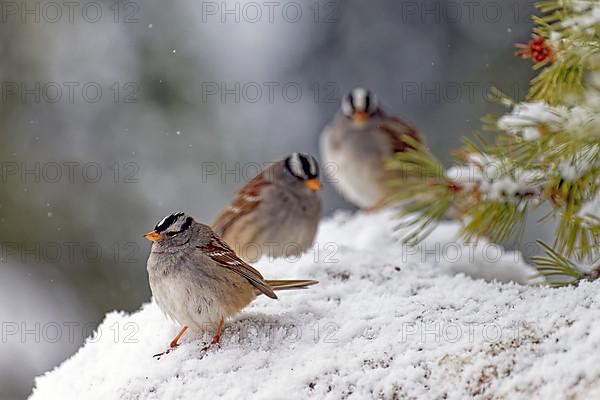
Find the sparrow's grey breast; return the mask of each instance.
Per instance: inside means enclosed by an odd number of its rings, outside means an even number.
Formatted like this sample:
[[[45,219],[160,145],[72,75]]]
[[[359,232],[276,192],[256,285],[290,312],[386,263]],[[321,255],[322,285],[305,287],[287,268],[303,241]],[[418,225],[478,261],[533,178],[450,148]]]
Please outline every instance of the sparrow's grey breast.
[[[175,239],[166,239],[154,242],[147,264],[150,285],[155,301],[167,316],[181,325],[192,326],[199,330],[206,329],[208,325],[218,323],[220,319],[234,314],[251,302],[256,295],[253,285],[244,277],[218,264],[200,249],[207,244],[212,232],[208,226],[194,222],[190,228]]]
[[[381,180],[384,174],[382,166],[382,157],[391,155],[392,148],[386,135],[382,132],[378,132],[379,126],[381,122],[379,117],[375,117],[361,125],[357,125],[350,121],[339,112],[324,130],[321,136],[321,153],[324,162],[333,171],[331,180],[336,189],[348,200],[362,208],[370,207],[380,199],[382,195]]]

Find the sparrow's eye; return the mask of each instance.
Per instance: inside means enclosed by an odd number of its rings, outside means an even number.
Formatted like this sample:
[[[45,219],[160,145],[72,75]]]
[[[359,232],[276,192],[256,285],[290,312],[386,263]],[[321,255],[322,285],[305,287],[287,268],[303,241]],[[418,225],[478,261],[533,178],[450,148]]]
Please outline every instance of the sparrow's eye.
[[[166,232],[166,236],[171,237],[175,236],[178,232]]]

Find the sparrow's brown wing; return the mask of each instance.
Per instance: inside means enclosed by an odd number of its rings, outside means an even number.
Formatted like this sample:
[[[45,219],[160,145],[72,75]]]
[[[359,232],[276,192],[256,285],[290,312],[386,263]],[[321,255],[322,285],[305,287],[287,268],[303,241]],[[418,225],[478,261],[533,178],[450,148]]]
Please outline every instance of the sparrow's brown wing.
[[[268,172],[263,171],[246,184],[236,195],[231,202],[215,219],[211,225],[215,232],[220,236],[224,236],[229,228],[241,217],[250,213],[260,204],[260,193],[266,186],[271,184],[264,175]]]
[[[213,260],[219,265],[241,275],[245,278],[262,293],[271,298],[278,299],[273,290],[266,282],[260,272],[239,258],[231,248],[221,239],[217,236],[213,235],[207,244],[198,247],[202,252]]]
[[[412,126],[399,118],[393,117],[387,117],[385,121],[380,126],[381,131],[385,133],[389,138],[393,146],[393,153],[402,152],[408,148],[413,148],[405,142],[402,137],[405,135],[410,136],[420,143],[423,143],[420,133]]]

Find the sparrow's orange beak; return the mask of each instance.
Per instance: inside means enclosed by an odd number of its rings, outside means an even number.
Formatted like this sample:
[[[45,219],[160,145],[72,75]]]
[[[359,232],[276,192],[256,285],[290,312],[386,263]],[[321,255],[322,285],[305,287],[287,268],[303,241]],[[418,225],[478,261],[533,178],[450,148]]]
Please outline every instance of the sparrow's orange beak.
[[[321,189],[321,185],[320,181],[316,178],[311,179],[307,180],[304,182],[307,187],[314,191],[317,191]]]
[[[151,241],[157,241],[162,240],[160,233],[155,230],[154,230],[150,232],[149,232],[144,235],[145,238]]]
[[[369,118],[369,114],[367,112],[363,111],[355,111],[352,116],[352,118],[353,122],[358,123],[362,123],[366,122]]]

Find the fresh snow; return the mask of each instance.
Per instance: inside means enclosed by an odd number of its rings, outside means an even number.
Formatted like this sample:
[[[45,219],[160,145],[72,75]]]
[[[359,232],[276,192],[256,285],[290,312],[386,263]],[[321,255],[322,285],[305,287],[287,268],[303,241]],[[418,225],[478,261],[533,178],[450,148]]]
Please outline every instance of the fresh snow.
[[[306,290],[281,293],[278,302],[262,296],[225,325],[221,346],[202,354],[200,349],[213,333],[185,335],[180,348],[156,361],[151,355],[163,350],[178,331],[152,302],[136,313],[110,312],[96,333],[75,355],[54,370],[37,379],[32,399],[284,399],[397,399],[408,398],[431,399],[495,398],[510,399],[600,399],[600,365],[597,354],[600,347],[600,283],[583,283],[578,287],[553,289],[492,280],[524,282],[532,270],[513,253],[481,241],[477,248],[457,243],[458,226],[452,222],[440,225],[421,247],[405,247],[392,237],[396,220],[391,210],[373,214],[339,213],[322,223],[315,249],[295,262],[262,259],[257,266],[267,278],[313,278],[321,283]]]
[[[585,104],[568,108],[564,106],[557,106],[553,107],[542,101],[520,103],[515,105],[511,111],[498,118],[497,127],[513,135],[519,135],[526,140],[536,140],[541,138],[540,124],[552,132],[583,132],[583,135],[596,135],[600,126],[600,120],[597,115],[599,105],[596,90],[586,94]],[[597,77],[591,75],[589,80],[596,84]]]
[[[500,117],[497,124],[499,128],[507,131],[513,134],[521,134],[525,140],[535,140],[541,137],[537,125],[542,123],[552,130],[557,130],[560,125],[565,119],[567,112],[566,107],[552,107],[541,100],[536,102],[526,103],[526,102],[515,105],[511,112]]]
[[[575,1],[569,6],[576,12],[582,13],[581,14],[563,21],[562,24],[565,27],[572,27],[577,29],[581,29],[594,26],[596,24],[600,23],[600,4],[596,4],[592,1]]]
[[[535,193],[539,191],[539,184],[546,177],[542,169],[533,169],[527,170],[513,166],[513,162],[507,159],[500,159],[488,154],[468,153],[467,158],[467,163],[463,165],[453,165],[446,170],[446,176],[450,181],[460,183],[464,190],[468,191],[474,188],[481,194],[484,199],[499,200],[514,202],[519,202],[523,193]]]

